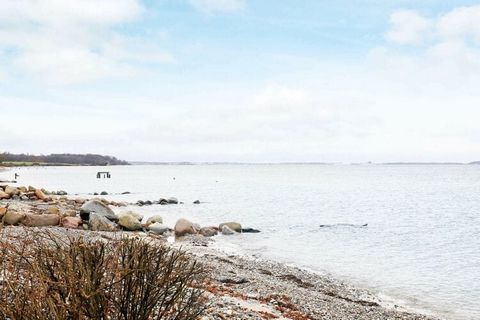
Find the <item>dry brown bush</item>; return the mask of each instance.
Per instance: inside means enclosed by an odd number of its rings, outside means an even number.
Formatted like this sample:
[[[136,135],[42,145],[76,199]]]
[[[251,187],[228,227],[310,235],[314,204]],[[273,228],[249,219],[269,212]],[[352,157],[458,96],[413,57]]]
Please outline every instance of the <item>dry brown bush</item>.
[[[198,263],[184,252],[161,245],[152,245],[140,239],[128,238],[105,241],[87,241],[80,237],[69,237],[63,238],[44,232],[12,242],[0,239],[0,319],[57,320],[97,319],[134,320],[167,319],[188,320],[199,318],[206,308],[206,301],[201,285],[205,276],[205,271]]]

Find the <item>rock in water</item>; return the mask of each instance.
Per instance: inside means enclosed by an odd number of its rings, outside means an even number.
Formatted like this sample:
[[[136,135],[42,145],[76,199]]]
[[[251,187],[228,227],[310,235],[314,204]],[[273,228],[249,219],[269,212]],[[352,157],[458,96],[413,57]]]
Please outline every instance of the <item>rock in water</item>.
[[[25,217],[21,222],[23,225],[31,227],[51,226],[55,226],[59,224],[60,220],[60,216],[56,214],[40,214],[42,215],[34,214],[30,214],[25,216]]]
[[[82,219],[79,217],[63,217],[60,222],[60,226],[67,228],[75,229],[79,228],[82,223]]]
[[[223,225],[221,229],[223,235],[232,235],[236,233],[236,232],[226,225]]]
[[[218,234],[218,230],[214,227],[204,227],[199,230],[199,232],[200,234],[206,237],[210,237],[214,236]]]
[[[108,219],[112,221],[118,221],[118,217],[115,214],[112,209],[111,209],[106,205],[102,202],[98,200],[91,200],[85,203],[84,203],[80,209],[80,215],[83,220],[89,220],[89,215],[94,212],[95,213]]]
[[[124,228],[131,231],[141,230],[142,226],[139,220],[135,217],[131,215],[127,214],[122,214],[119,218],[118,224]]]
[[[219,230],[222,230],[223,226],[227,226],[232,230],[236,232],[241,233],[242,231],[242,227],[240,223],[234,222],[227,222],[219,225]]]
[[[171,197],[166,201],[170,204],[178,204],[178,199],[174,197]]]
[[[95,231],[116,231],[118,230],[118,226],[113,222],[109,220],[105,217],[93,212],[91,212],[89,217],[89,221],[88,225],[90,230]]]
[[[158,223],[162,224],[163,223],[163,219],[162,218],[160,215],[156,215],[149,217],[146,222],[147,225],[153,224],[154,223]]]
[[[196,200],[192,203],[195,204],[200,204],[200,201],[198,200]]]
[[[174,228],[175,236],[179,237],[184,236],[188,234],[194,234],[198,233],[194,226],[193,223],[188,220],[181,218],[176,223]]]
[[[157,222],[153,223],[148,226],[148,230],[156,234],[160,234],[158,235],[164,234],[164,233],[169,231],[170,230],[168,226],[162,224]]]
[[[242,228],[242,233],[260,233],[260,230],[255,229],[251,228]]]

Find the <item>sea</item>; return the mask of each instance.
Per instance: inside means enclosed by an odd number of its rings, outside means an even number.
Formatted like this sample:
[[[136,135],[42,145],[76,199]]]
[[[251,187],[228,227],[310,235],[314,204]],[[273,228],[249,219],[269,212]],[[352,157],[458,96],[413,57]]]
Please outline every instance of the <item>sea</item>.
[[[375,293],[384,300],[411,310],[436,315],[446,319],[480,319],[480,165],[375,165],[267,164],[201,164],[195,165],[142,165],[99,167],[39,167],[17,168],[0,174],[0,180],[12,179],[14,172],[19,173],[18,185],[31,185],[56,191],[65,190],[72,196],[90,198],[94,192],[108,191],[107,199],[134,203],[138,200],[156,200],[167,197],[177,197],[183,204],[174,205],[156,205],[130,208],[147,215],[161,214],[168,225],[173,226],[178,218],[183,217],[205,226],[238,220],[243,226],[262,230],[257,234],[243,234],[215,237],[215,244],[240,254],[277,261],[334,277]],[[110,171],[111,179],[96,179],[96,171]],[[201,204],[192,204],[196,200],[200,200]]]

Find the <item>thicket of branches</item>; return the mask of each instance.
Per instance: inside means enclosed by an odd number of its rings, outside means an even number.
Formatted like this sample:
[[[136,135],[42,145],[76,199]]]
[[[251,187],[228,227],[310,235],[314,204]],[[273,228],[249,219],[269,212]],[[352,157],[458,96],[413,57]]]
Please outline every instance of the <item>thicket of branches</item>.
[[[0,154],[0,162],[21,162],[44,163],[56,163],[78,165],[128,165],[129,163],[125,161],[117,159],[116,157],[100,155],[96,154],[59,154],[41,155],[19,154],[15,154],[4,152]]]
[[[148,320],[152,319],[181,320],[190,320],[198,318],[206,309],[206,301],[200,284],[204,281],[205,271],[198,263],[183,252],[163,246],[154,246],[138,239],[124,239],[116,241],[87,241],[80,238],[71,238],[60,240],[47,234],[42,234],[24,239],[22,245],[0,240],[0,309],[0,319],[57,320],[77,319]]]

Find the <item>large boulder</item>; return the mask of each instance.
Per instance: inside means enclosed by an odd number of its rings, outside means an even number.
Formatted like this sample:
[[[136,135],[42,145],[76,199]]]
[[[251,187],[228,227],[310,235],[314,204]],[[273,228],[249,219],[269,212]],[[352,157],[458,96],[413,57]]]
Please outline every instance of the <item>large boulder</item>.
[[[121,212],[118,216],[120,218],[124,215],[129,215],[135,217],[138,221],[142,221],[144,217],[145,216],[141,214],[136,212],[130,211],[123,211],[125,212]]]
[[[242,231],[242,227],[240,223],[234,222],[227,222],[219,225],[219,230],[222,230],[223,226],[227,226],[232,230],[236,232],[241,233]]]
[[[59,224],[60,220],[60,216],[56,214],[29,214],[25,216],[25,217],[21,222],[23,225],[31,227],[51,226],[55,226]]]
[[[218,234],[218,229],[215,227],[204,227],[199,230],[199,232],[200,234],[206,237],[210,237],[214,236]]]
[[[194,226],[193,223],[188,220],[181,218],[176,223],[174,228],[175,236],[179,237],[184,236],[190,234],[194,234],[198,233]]]
[[[167,226],[157,222],[153,223],[148,226],[148,230],[155,234],[163,234],[166,232],[170,231],[170,228]]]
[[[40,189],[36,189],[34,192],[36,197],[40,200],[45,200],[46,198],[46,196],[44,192]]]
[[[121,215],[120,214],[118,224],[124,228],[131,231],[141,230],[142,226],[140,222],[135,216],[128,214],[125,213]]]
[[[108,219],[112,221],[118,221],[118,217],[115,214],[112,209],[111,209],[105,204],[101,201],[97,200],[90,200],[82,205],[80,209],[80,215],[83,220],[89,220],[89,218],[90,214],[94,212],[95,213]]]
[[[11,186],[6,186],[4,192],[9,195],[11,196],[19,194],[19,190],[15,187]]]
[[[61,227],[75,229],[79,228],[82,223],[82,219],[79,217],[72,217],[68,216],[70,217],[65,217],[61,219],[60,224]]]
[[[105,217],[94,212],[91,212],[89,216],[89,220],[88,225],[90,230],[95,231],[116,231],[118,230],[118,226],[116,224]]]
[[[146,225],[149,225],[154,223],[158,223],[162,224],[163,222],[163,220],[161,216],[159,215],[156,215],[149,217],[146,222]]]
[[[5,199],[9,199],[10,197],[10,195],[0,189],[0,200]]]
[[[3,217],[3,223],[7,225],[16,225],[25,218],[25,213],[11,210],[7,210],[7,211]]]

